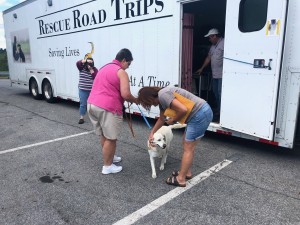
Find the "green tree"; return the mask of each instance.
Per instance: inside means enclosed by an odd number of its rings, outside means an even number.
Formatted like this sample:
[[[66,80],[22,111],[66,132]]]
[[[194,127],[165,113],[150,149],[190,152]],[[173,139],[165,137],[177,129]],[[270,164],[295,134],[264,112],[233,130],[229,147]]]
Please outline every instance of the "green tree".
[[[6,49],[4,49],[0,48],[0,71],[8,71],[8,67],[7,54]]]

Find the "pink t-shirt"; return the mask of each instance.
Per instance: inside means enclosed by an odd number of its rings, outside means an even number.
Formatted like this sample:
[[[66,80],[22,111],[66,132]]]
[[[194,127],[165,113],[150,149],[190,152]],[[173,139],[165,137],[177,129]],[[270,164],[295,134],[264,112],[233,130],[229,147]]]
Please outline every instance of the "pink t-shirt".
[[[121,63],[117,60],[113,60],[112,62],[100,68],[95,79],[88,99],[88,103],[89,103],[106,110],[110,112],[115,113],[122,116],[122,109],[124,102],[124,100],[121,95],[120,90],[120,80],[117,74],[119,69],[121,69]]]

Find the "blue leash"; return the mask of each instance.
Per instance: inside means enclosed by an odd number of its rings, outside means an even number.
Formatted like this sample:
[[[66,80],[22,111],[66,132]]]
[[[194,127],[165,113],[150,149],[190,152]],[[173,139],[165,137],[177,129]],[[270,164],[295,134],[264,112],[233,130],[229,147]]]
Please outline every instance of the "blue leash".
[[[225,59],[237,62],[246,64],[254,66],[254,64],[252,63],[250,63],[238,60],[225,57],[222,57]]]
[[[148,122],[146,118],[138,105],[137,106],[138,108],[141,113],[141,114],[143,118],[150,130],[152,129],[152,128]]]

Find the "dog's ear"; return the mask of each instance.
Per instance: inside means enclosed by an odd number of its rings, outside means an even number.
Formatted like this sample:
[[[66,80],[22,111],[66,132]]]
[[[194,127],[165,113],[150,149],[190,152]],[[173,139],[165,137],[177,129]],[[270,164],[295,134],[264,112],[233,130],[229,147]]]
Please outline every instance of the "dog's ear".
[[[147,144],[148,150],[156,150],[156,147],[153,147],[150,143],[148,139]]]

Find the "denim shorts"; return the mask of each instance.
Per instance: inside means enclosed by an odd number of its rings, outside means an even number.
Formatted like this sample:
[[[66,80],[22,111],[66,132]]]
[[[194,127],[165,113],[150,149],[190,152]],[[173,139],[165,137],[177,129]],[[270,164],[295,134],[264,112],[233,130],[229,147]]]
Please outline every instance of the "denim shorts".
[[[213,118],[213,113],[208,103],[204,103],[204,104],[198,111],[190,120],[187,124],[187,126],[185,132],[185,141],[190,141],[188,142],[195,141],[204,136],[205,132]]]

